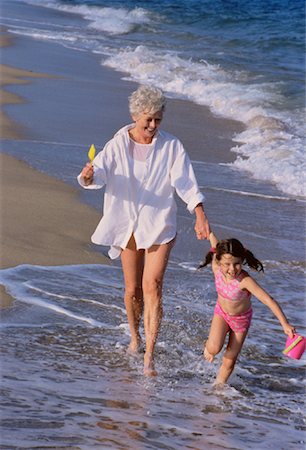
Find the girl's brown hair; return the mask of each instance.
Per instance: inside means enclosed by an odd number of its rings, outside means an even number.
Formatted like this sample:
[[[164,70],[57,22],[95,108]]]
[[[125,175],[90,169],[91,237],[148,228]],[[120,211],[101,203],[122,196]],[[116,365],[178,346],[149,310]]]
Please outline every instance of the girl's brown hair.
[[[259,272],[264,271],[263,264],[255,257],[251,251],[245,248],[239,240],[232,238],[228,239],[219,241],[214,252],[212,248],[207,254],[204,261],[200,264],[198,268],[204,267],[212,263],[213,255],[216,254],[216,260],[220,261],[223,254],[229,254],[233,256],[242,258],[243,264],[247,264],[251,268]]]

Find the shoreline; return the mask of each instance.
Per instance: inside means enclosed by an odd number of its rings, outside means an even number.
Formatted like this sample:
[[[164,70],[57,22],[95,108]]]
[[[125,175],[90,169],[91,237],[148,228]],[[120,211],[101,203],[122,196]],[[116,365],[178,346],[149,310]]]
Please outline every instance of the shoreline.
[[[24,162],[7,154],[3,148],[0,158],[1,183],[0,198],[2,212],[0,223],[0,243],[1,247],[0,270],[22,264],[45,265],[84,264],[107,263],[107,258],[98,252],[90,248],[90,235],[100,217],[100,212],[79,201],[77,189],[67,184],[34,169]],[[1,98],[0,107],[10,104],[25,104],[26,100],[21,96],[2,89],[5,86],[28,84],[39,78],[57,78],[52,75],[34,72],[0,63],[1,77]],[[23,126],[12,119],[1,110],[1,138],[17,140],[28,136],[28,132],[23,133]],[[0,47],[8,47],[15,42],[6,34],[0,36]]]
[[[0,135],[1,139],[21,139],[27,136],[27,134],[21,125],[12,119],[3,109],[3,105],[22,104],[27,102],[23,97],[12,92],[10,92],[4,89],[5,86],[9,86],[23,84],[29,84],[33,78],[54,78],[48,74],[38,73],[21,69],[4,64],[1,61],[0,66]],[[11,47],[15,42],[15,38],[3,29],[0,29],[0,49]]]

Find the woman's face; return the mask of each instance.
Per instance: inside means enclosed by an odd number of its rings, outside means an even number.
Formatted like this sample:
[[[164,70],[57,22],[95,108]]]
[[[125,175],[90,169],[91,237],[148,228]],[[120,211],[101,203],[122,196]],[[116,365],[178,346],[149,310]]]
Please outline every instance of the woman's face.
[[[137,134],[137,137],[146,141],[150,142],[154,136],[161,122],[163,117],[163,111],[159,111],[153,114],[144,112],[137,116],[132,116],[135,123],[135,127],[134,129]]]

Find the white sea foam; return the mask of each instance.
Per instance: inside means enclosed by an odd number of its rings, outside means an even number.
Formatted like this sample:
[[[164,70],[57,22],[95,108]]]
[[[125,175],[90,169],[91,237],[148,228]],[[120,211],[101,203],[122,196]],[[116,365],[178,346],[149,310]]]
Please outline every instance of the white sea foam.
[[[51,297],[62,300],[71,300],[79,302],[83,302],[92,304],[100,308],[114,309],[118,310],[123,314],[125,315],[126,313],[125,309],[118,306],[114,304],[107,304],[100,301],[98,301],[78,296],[79,297],[73,296],[69,296],[63,295],[56,293],[51,292],[45,289],[38,288],[38,287],[26,282],[25,281],[24,286],[32,290],[33,291],[45,296]]]
[[[303,142],[303,124],[295,117],[287,117],[264,105],[276,103],[281,100],[276,90],[276,86],[271,84],[245,84],[243,75],[238,73],[234,74],[227,72],[218,66],[209,64],[205,61],[195,62],[183,59],[177,54],[152,50],[142,45],[132,49],[124,49],[103,61],[104,65],[130,74],[129,78],[141,83],[157,85],[169,93],[209,107],[213,113],[219,116],[241,121],[245,124],[247,130],[234,136],[239,145],[231,149],[239,155],[233,164],[236,168],[248,171],[257,178],[275,183],[280,190],[294,196],[306,196],[306,177],[305,156]]]
[[[280,196],[270,195],[259,193],[230,189],[222,188],[207,186],[200,186],[200,189],[206,190],[225,192],[230,193],[236,195],[240,195],[244,196],[253,197],[270,200],[287,201],[296,201],[290,197]]]
[[[66,306],[61,306],[60,302],[72,300],[74,304],[83,301],[101,307],[118,310],[125,315],[125,309],[118,306],[112,303],[105,305],[101,302],[90,299],[82,298],[82,296],[66,295],[62,293],[67,288],[68,278],[71,277],[71,286],[75,285],[76,279],[80,282],[85,284],[90,283],[90,285],[97,284],[102,289],[106,286],[116,289],[120,286],[117,279],[117,272],[116,267],[111,267],[106,265],[70,266],[36,266],[24,264],[16,267],[0,270],[0,283],[6,286],[6,290],[17,300],[23,303],[36,306],[53,312],[61,316],[65,316],[78,321],[88,323],[90,326],[111,329],[117,329],[113,325],[104,323],[80,312],[76,313]],[[102,268],[109,275],[105,281],[100,282],[99,272]],[[50,289],[41,288],[39,280],[44,280],[42,284],[50,286]],[[63,284],[59,294],[57,286]]]
[[[55,1],[42,2],[40,1],[28,0],[27,3],[34,4],[38,4],[45,7],[80,15],[86,20],[89,21],[89,28],[112,35],[120,35],[129,33],[135,30],[138,27],[150,23],[152,18],[152,13],[142,8],[138,7],[132,9],[108,7],[101,7],[82,5],[67,5],[61,4]]]
[[[54,31],[42,30],[34,28],[28,29],[20,27],[15,28],[11,26],[8,30],[10,33],[17,34],[30,37],[34,39],[51,41],[60,42],[74,43],[81,37],[75,35],[70,32],[58,31]]]
[[[24,291],[20,287],[14,290],[13,295],[21,301],[25,303],[37,306],[53,311],[58,314],[62,315],[67,316],[78,321],[85,322],[92,326],[96,327],[105,328],[110,328],[110,325],[101,322],[89,317],[84,316],[80,314],[77,314],[67,309],[47,301],[42,300],[33,296],[25,295]]]

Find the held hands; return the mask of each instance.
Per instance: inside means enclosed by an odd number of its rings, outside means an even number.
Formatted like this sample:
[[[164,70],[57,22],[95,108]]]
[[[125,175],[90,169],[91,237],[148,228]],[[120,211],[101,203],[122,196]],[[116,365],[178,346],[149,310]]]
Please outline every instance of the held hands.
[[[92,164],[88,162],[81,172],[82,177],[85,185],[89,185],[93,182],[94,170]]]
[[[195,207],[196,220],[194,228],[196,235],[197,239],[201,240],[208,239],[211,232],[209,223],[204,211],[203,206],[204,205],[200,204]]]
[[[203,218],[199,218],[197,217],[194,229],[196,234],[197,239],[201,240],[208,239],[209,239],[210,231],[210,226],[208,220],[204,214]]]

